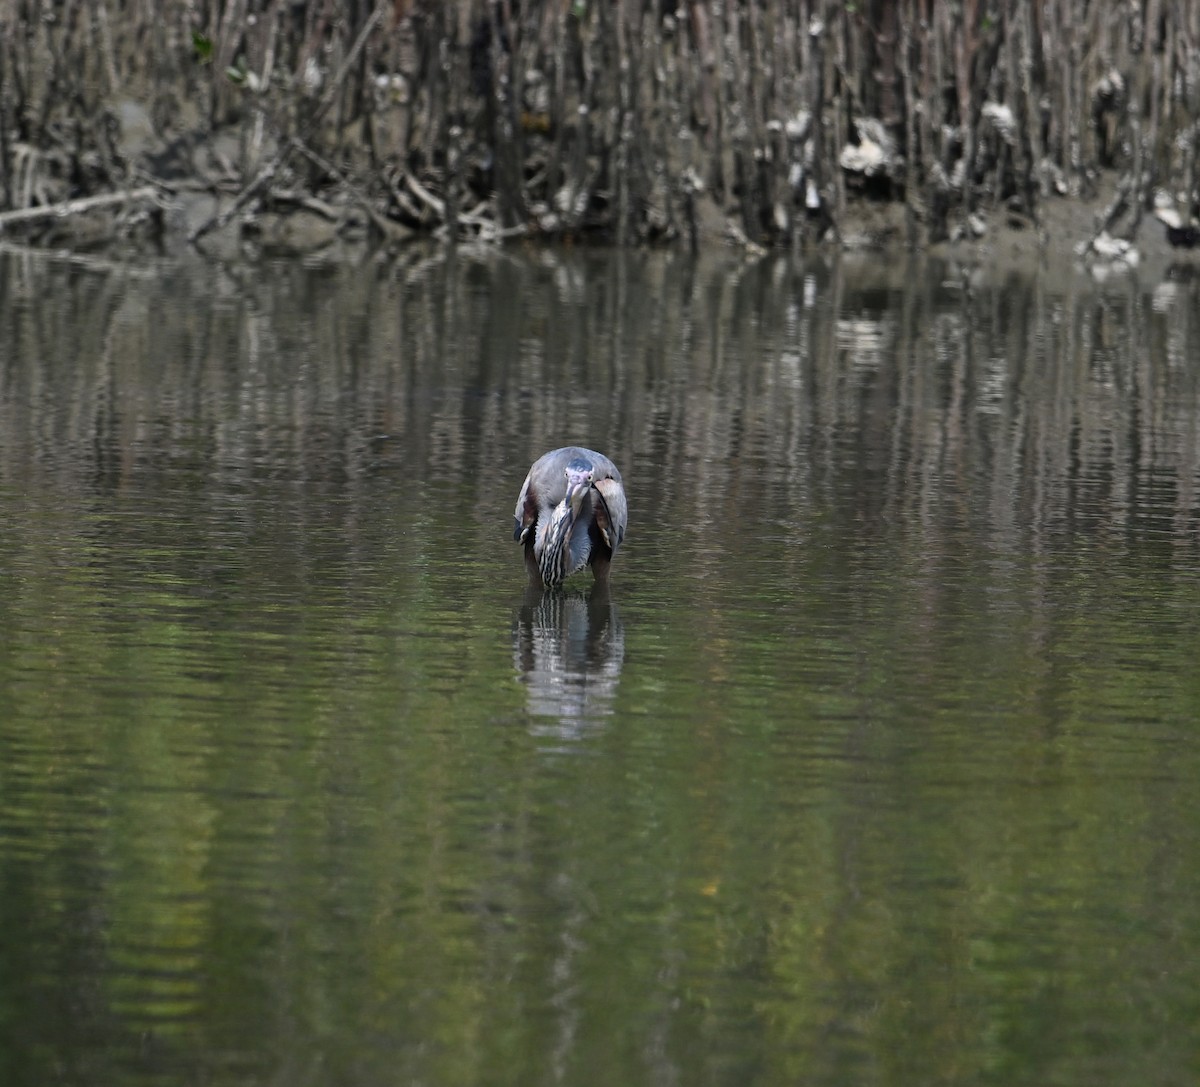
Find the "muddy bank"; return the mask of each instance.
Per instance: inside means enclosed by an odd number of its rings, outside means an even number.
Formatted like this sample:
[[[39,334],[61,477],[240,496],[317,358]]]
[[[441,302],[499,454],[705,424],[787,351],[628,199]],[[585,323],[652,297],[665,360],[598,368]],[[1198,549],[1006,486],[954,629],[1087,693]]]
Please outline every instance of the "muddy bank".
[[[1200,40],[1200,7],[1143,0],[1116,10],[1078,0],[990,5],[932,0],[764,0],[715,4],[694,0],[394,0],[332,4],[274,0],[102,0],[90,5],[14,0],[0,8],[0,230],[6,239],[36,245],[196,247],[254,255],[400,246],[419,236],[501,243],[517,238],[695,246],[719,241],[749,248],[872,248],[897,244],[978,252],[1068,251],[1115,264],[1139,259],[1124,244],[1183,252],[1195,241],[1199,75],[1191,43]]]

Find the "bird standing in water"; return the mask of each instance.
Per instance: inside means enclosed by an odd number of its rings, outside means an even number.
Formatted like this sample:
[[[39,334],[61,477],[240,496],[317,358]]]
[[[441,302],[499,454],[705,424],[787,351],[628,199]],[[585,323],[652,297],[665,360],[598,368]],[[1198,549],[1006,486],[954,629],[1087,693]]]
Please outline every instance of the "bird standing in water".
[[[553,589],[574,573],[590,564],[597,583],[607,580],[611,561],[623,539],[627,524],[627,504],[620,472],[609,458],[593,450],[572,446],[549,451],[532,464],[516,503],[514,539],[524,544],[525,561],[531,581]]]

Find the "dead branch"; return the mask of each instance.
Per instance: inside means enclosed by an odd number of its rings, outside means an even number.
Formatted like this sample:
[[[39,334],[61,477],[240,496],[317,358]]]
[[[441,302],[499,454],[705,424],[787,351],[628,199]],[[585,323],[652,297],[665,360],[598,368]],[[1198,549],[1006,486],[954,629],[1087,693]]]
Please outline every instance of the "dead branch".
[[[159,202],[159,191],[150,185],[140,188],[113,193],[108,193],[45,205],[25,208],[0,213],[0,232],[7,226],[54,218],[63,218],[84,214],[93,210],[140,202]]]
[[[379,234],[386,239],[393,239],[399,232],[399,226],[382,216],[368,197],[364,194],[335,166],[310,148],[297,138],[293,138],[292,145],[297,151],[339,182],[365,213]]]

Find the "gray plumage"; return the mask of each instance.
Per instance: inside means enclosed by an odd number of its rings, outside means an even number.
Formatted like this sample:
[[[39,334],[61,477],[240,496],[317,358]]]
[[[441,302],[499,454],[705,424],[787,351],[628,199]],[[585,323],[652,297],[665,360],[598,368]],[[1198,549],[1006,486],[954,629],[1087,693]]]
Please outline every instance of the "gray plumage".
[[[621,474],[609,457],[589,449],[572,445],[546,453],[531,466],[516,503],[514,539],[524,544],[525,560],[531,579],[551,589],[588,564],[598,582],[607,579],[611,560],[623,540],[627,524],[627,505]]]

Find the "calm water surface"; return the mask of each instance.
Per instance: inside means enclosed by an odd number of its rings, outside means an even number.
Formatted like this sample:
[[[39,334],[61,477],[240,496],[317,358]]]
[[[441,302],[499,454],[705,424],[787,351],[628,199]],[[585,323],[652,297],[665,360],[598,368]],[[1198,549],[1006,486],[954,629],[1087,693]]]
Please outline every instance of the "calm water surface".
[[[1200,293],[1196,280],[1001,275],[882,256],[837,266],[713,257],[537,253],[422,255],[359,267],[111,266],[45,258],[0,258],[0,1082],[7,1085],[457,1084],[1194,1084],[1200,1072]],[[632,521],[608,596],[583,577],[559,596],[527,597],[510,523],[517,489],[536,454],[569,441],[605,449],[626,474]]]

